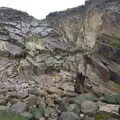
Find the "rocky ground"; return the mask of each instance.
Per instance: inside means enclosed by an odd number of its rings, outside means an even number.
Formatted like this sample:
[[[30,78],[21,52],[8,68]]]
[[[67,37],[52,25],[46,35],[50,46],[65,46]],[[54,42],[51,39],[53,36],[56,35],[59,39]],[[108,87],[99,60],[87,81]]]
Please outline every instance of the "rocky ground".
[[[70,72],[61,71],[57,72],[42,74],[38,76],[34,76],[34,78],[31,77],[31,75],[26,76],[25,77],[23,73],[16,71],[15,73],[14,69],[15,61],[11,60],[9,61],[4,59],[4,61],[1,60],[1,69],[2,75],[0,83],[0,119],[3,120],[112,120],[118,120],[120,116],[119,117],[120,99],[120,95],[107,96],[103,97],[99,97],[99,98],[92,94],[93,93],[88,92],[80,94],[75,92],[74,89],[75,81],[75,77],[71,76]],[[14,75],[13,73],[14,70]]]
[[[112,0],[88,0],[86,5],[60,12],[52,13],[47,16],[45,20],[38,20],[30,16],[26,13],[9,8],[0,8],[0,120],[119,120],[120,116],[120,44],[120,22],[119,24],[120,16],[120,4],[119,0],[110,1]]]

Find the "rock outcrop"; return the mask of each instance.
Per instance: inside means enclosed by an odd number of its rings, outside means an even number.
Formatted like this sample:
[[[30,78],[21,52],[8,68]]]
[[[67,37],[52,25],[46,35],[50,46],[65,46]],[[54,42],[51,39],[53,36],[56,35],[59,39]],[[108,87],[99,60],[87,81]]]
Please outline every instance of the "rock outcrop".
[[[51,14],[47,16],[47,20],[60,34],[63,38],[64,39],[68,41],[72,46],[69,51],[73,50],[76,51],[82,50],[83,52],[83,60],[81,59],[77,61],[79,62],[73,61],[72,62],[72,63],[76,63],[78,68],[78,72],[81,72],[88,76],[88,79],[92,81],[92,83],[95,82],[95,84],[99,84],[96,89],[100,89],[97,91],[100,91],[104,88],[99,88],[100,82],[102,82],[108,86],[105,87],[110,87],[110,89],[112,85],[114,86],[112,89],[115,87],[111,81],[115,82],[120,83],[120,63],[119,65],[120,57],[119,59],[120,41],[119,31],[120,23],[119,25],[120,12],[119,8],[120,4],[118,0],[113,1],[109,0],[100,0],[102,1],[94,0],[88,0],[90,1],[86,1],[86,5],[71,9],[68,9],[67,11],[52,13]],[[73,64],[71,64],[69,69],[73,69]],[[79,54],[79,52],[75,52],[74,56],[75,58],[75,54]],[[116,89],[115,92],[120,92],[120,91]],[[72,59],[67,60],[67,64],[69,63],[68,61]],[[83,61],[83,63],[80,62]]]
[[[31,16],[26,13],[9,8],[0,8],[0,105],[7,105],[12,107],[18,103],[25,103],[25,106],[31,108],[39,108],[41,105],[45,107],[47,112],[39,115],[42,117],[44,117],[49,120],[55,120],[59,113],[56,109],[59,103],[63,102],[71,97],[77,99],[78,94],[74,92],[84,93],[89,92],[99,97],[106,95],[110,95],[119,94],[117,95],[119,98],[120,90],[120,21],[120,0],[87,0],[85,5],[59,12],[52,13],[47,16],[45,20],[38,20]],[[75,114],[75,116],[73,111],[61,111],[66,113],[59,118],[64,120],[66,116],[73,116],[75,119],[80,118]],[[81,113],[77,105],[79,103],[70,103],[73,108]],[[35,115],[42,112],[38,110],[33,110]],[[91,107],[91,101],[87,95],[88,102]],[[86,119],[90,118],[82,114],[80,115]],[[97,100],[93,102],[93,106],[98,106],[96,103]],[[21,115],[30,116],[28,112]],[[119,107],[117,104],[117,110]],[[95,113],[97,112],[95,107]],[[112,110],[114,106],[113,104]],[[91,100],[91,94],[90,97]]]

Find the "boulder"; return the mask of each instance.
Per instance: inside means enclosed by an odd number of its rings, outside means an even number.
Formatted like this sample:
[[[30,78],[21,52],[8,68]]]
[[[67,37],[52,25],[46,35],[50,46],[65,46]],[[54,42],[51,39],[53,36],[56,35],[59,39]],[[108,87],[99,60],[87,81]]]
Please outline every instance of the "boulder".
[[[27,107],[27,105],[25,103],[19,102],[15,104],[13,104],[10,108],[10,110],[17,113],[22,113],[26,111]]]
[[[76,104],[70,104],[67,108],[68,113],[69,112],[72,112],[78,115],[80,114],[80,107]]]
[[[75,113],[71,112],[63,112],[62,115],[57,119],[60,120],[81,120],[79,118]]]
[[[42,118],[44,115],[44,107],[42,106],[39,108],[32,108],[29,110],[33,117],[33,118],[38,119]]]
[[[91,101],[86,101],[82,103],[81,106],[81,112],[82,112],[86,114],[94,114],[98,111],[99,107],[98,107],[97,103],[95,103]]]
[[[103,98],[103,101],[109,104],[119,104],[120,106],[120,94],[115,94],[117,95],[108,95]]]
[[[72,98],[71,100],[70,98],[70,102],[79,104],[80,106],[83,102],[88,101],[97,101],[99,99],[92,94],[90,93],[83,93],[85,94],[77,95],[77,96]]]

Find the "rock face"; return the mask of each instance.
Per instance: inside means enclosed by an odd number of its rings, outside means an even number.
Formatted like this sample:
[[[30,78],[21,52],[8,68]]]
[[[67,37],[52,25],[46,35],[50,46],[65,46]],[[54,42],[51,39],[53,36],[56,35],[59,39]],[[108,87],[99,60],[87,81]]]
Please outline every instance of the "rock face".
[[[25,13],[18,11],[8,8],[0,8],[0,53],[4,55],[7,55],[8,57],[9,54],[13,56],[19,55],[23,54],[25,46],[24,45],[24,40],[27,35],[27,34],[30,30],[30,24],[29,22],[33,20],[33,17],[30,16],[26,13]]]
[[[9,8],[0,8],[0,105],[15,105],[18,103],[22,102],[31,107],[39,107],[44,100],[45,107],[47,105],[50,112],[41,117],[47,117],[48,119],[50,115],[52,120],[56,117],[55,109],[49,108],[50,107],[55,107],[55,104],[60,103],[64,99],[71,97],[79,98],[79,96],[75,97],[77,93],[75,91],[79,91],[79,93],[89,92],[95,95],[99,96],[115,94],[120,94],[120,0],[88,0],[85,5],[75,8],[69,9],[65,11],[52,13],[47,16],[45,20],[38,20],[31,16],[26,13]],[[67,111],[72,113],[76,107],[73,102],[72,107],[73,105],[73,111]],[[94,99],[90,94],[90,96],[90,97],[85,98],[89,100]],[[78,100],[83,100],[84,95]],[[62,119],[67,116],[64,114]],[[74,119],[78,119],[73,115]]]
[[[69,64],[69,69],[73,70],[73,64],[70,64],[69,61],[73,61],[72,62],[77,64],[78,69],[77,70],[85,74],[91,82],[91,83],[93,87],[93,84],[99,85],[93,88],[96,92],[101,91],[104,89],[103,91],[108,87],[108,89],[112,84],[113,86],[114,87],[109,89],[111,89],[117,92],[120,92],[120,90],[118,89],[114,89],[115,85],[111,81],[115,82],[120,83],[120,66],[119,62],[120,60],[119,56],[120,44],[120,39],[119,32],[120,26],[119,22],[120,16],[120,12],[119,8],[120,4],[118,0],[113,1],[109,0],[100,0],[102,1],[94,0],[90,0],[88,1],[87,1],[85,6],[81,6],[76,8],[70,9],[66,11],[54,13],[49,14],[47,17],[48,22],[60,33],[63,38],[64,39],[68,41],[72,46],[70,49],[71,50],[78,51],[83,49],[83,53],[84,55],[80,57],[78,54],[80,54],[80,52],[75,52],[74,55],[79,56],[76,61],[70,59],[65,63]],[[100,85],[100,81],[105,83],[106,87],[105,89],[101,86]],[[102,92],[98,94],[101,95],[103,92]],[[97,91],[94,89],[100,89]]]

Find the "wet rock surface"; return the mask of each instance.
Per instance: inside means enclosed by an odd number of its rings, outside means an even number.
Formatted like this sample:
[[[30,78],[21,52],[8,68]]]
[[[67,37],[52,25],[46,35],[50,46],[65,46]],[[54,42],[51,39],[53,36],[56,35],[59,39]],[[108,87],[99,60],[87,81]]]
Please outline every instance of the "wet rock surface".
[[[91,0],[87,1],[85,6],[80,7],[67,10],[67,11],[49,14],[46,19],[42,21],[36,19],[26,13],[9,8],[0,8],[0,120],[72,120],[119,120],[120,114],[120,87],[119,83],[120,67],[119,58],[120,40],[119,31],[120,27],[119,20],[120,19],[119,12],[119,8],[120,4],[118,0],[113,1],[109,0]]]

